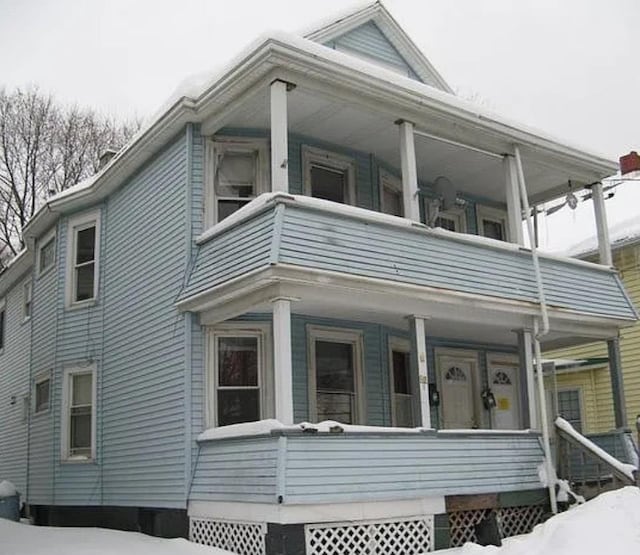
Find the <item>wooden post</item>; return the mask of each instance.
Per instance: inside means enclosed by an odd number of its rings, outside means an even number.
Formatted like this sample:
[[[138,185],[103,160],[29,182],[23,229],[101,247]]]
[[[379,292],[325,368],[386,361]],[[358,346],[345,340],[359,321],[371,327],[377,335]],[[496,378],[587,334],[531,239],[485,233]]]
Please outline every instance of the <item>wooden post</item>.
[[[419,407],[421,418],[421,426],[424,428],[431,428],[431,419],[429,391],[427,355],[424,318],[415,316],[410,319],[411,325],[413,354],[415,355],[417,361],[418,379]]]
[[[592,186],[592,196],[596,223],[598,240],[598,246],[600,263],[607,266],[613,265],[609,234],[602,183],[597,183]]]
[[[400,147],[402,179],[403,199],[404,217],[420,223],[420,212],[418,192],[417,170],[414,137],[414,127],[413,123],[402,120],[399,121]]]
[[[607,341],[610,375],[615,422],[616,428],[623,428],[627,425],[626,408],[620,352],[619,339],[615,338]]]
[[[285,425],[293,425],[292,362],[291,323],[290,298],[277,298],[273,301],[273,345],[275,408],[275,418]]]
[[[287,90],[288,84],[280,80],[276,80],[271,83],[270,90],[270,114],[271,136],[271,190],[274,192],[281,192],[288,193],[289,189],[288,182],[288,138],[287,133],[288,129],[287,116]]]
[[[532,354],[532,334],[530,330],[521,330],[518,334],[518,340],[520,355],[520,362],[525,371],[526,381],[527,413],[526,417],[528,418],[527,426],[533,430],[539,430],[539,425],[537,415],[534,366]]]
[[[509,235],[511,242],[523,246],[524,244],[524,236],[522,226],[522,217],[518,178],[516,164],[513,156],[505,155],[503,158],[503,163],[505,174],[506,196],[508,212],[508,219]]]

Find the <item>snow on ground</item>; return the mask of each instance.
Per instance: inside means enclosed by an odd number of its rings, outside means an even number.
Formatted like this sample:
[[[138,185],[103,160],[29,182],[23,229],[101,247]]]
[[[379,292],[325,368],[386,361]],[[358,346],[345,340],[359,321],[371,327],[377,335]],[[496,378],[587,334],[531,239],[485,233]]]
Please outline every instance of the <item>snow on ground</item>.
[[[183,539],[167,539],[157,538],[134,532],[126,532],[96,528],[69,528],[32,526],[7,520],[0,518],[0,555],[125,555],[129,554],[142,555],[231,555],[228,551],[189,542]]]
[[[444,555],[600,555],[608,554],[617,555],[635,555],[640,553],[640,489],[630,486],[618,490],[602,494],[589,502],[575,507],[554,517],[535,528],[531,534],[504,539],[502,547],[489,546],[485,547],[469,543],[462,547],[438,552]]]

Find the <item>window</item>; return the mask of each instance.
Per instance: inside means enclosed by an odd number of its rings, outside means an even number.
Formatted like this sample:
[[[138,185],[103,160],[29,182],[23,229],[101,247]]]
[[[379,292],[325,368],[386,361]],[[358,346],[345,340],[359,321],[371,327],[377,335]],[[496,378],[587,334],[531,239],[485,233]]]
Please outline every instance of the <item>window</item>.
[[[50,407],[50,400],[51,380],[50,373],[47,372],[36,377],[34,385],[34,413],[37,414],[48,411]]]
[[[44,274],[55,265],[55,252],[56,240],[55,229],[43,237],[39,243],[39,247],[37,253],[37,260],[36,264],[38,277]]]
[[[355,204],[355,165],[353,159],[316,148],[303,146],[302,152],[303,160],[303,168],[305,183],[305,195],[346,204]]]
[[[381,211],[384,213],[402,217],[404,213],[403,206],[402,181],[385,170],[380,170],[380,193]]]
[[[505,211],[498,209],[481,205],[477,205],[476,210],[478,225],[478,234],[490,238],[502,241],[508,241],[507,216]]]
[[[320,328],[309,325],[308,330],[310,358],[309,394],[311,419],[316,421],[333,420],[347,424],[363,423],[365,419],[362,392],[362,356],[363,346],[361,333],[350,330],[342,330],[331,328]]]
[[[6,314],[6,304],[5,299],[0,299],[0,354],[4,349],[5,342]]]
[[[212,368],[210,375],[209,421],[210,425],[221,426],[261,420],[270,412],[266,406],[265,368],[268,360],[268,325],[257,325],[248,329],[244,323],[237,325],[228,325],[212,330],[209,345],[209,356]]]
[[[389,363],[391,371],[391,375],[392,395],[391,399],[392,411],[392,425],[402,427],[414,427],[411,379],[410,350],[410,345],[408,341],[392,338],[389,340]]]
[[[209,176],[205,214],[206,223],[210,226],[221,221],[248,203],[262,193],[268,191],[268,145],[266,140],[233,138],[216,138],[209,142],[207,151],[208,155]]]
[[[27,282],[24,283],[23,288],[23,320],[26,321],[30,319],[32,312],[32,282],[30,277]]]
[[[427,223],[432,224],[434,228],[440,228],[460,233],[467,233],[466,220],[466,215],[464,207],[454,208],[444,211],[439,211],[440,204],[437,200],[426,198],[424,202],[424,211],[427,216]],[[433,218],[435,215],[435,221]]]
[[[95,411],[96,399],[95,376],[95,364],[89,367],[66,369],[64,376],[63,394],[62,405],[63,409],[62,448],[62,459],[69,461],[88,461],[95,458]]]
[[[67,306],[90,304],[94,302],[97,296],[98,288],[98,278],[100,223],[100,211],[95,211],[69,220],[69,228],[67,266]]]
[[[557,391],[557,402],[559,415],[566,420],[580,433],[582,433],[582,414],[580,390],[576,388],[577,389],[565,389]]]

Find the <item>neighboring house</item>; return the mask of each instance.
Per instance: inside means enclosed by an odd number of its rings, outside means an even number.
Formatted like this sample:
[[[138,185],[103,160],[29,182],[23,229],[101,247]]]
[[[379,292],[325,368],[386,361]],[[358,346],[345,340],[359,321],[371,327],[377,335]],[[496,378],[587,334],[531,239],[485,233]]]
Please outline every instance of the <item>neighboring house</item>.
[[[593,186],[595,206],[603,208],[600,179],[616,171],[616,163],[565,144],[460,100],[386,10],[377,2],[302,37],[279,33],[262,39],[201,87],[186,91],[93,178],[49,200],[23,230],[27,248],[0,277],[1,320],[0,383],[0,477],[15,482],[37,523],[102,525],[161,534],[189,533],[195,541],[229,547],[240,553],[359,553],[362,544],[378,551],[416,553],[473,539],[475,523],[496,510],[506,536],[527,530],[543,516],[551,495],[538,480],[545,458],[533,403],[533,348],[577,344],[587,337],[608,340],[638,318],[616,272],[603,265],[537,254],[523,246],[521,208],[556,197],[568,187]]]
[[[621,427],[636,431],[636,419],[640,412],[640,324],[620,330],[620,356],[622,363],[622,373],[626,402],[621,424],[615,421],[609,366],[609,353],[604,342],[590,343],[566,349],[545,353],[545,357],[558,359],[556,378],[548,377],[546,383],[550,402],[554,404],[556,395],[560,414],[583,433],[601,435]],[[635,217],[611,226],[609,233],[614,265],[619,273],[623,283],[631,298],[637,305],[640,301],[640,217]],[[567,254],[591,262],[597,258],[597,241],[595,237],[590,237],[568,249]]]

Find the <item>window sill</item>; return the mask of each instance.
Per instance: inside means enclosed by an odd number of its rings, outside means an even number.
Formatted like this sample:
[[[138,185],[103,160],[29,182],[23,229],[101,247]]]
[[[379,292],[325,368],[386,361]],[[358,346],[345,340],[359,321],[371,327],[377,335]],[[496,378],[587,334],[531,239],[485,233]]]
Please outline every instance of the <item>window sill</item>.
[[[98,304],[96,298],[75,302],[66,305],[65,309],[70,311],[75,310],[79,310],[85,308],[92,307]]]
[[[35,410],[33,413],[33,417],[35,418],[39,418],[43,416],[48,415],[51,413],[51,409],[49,406],[49,408],[41,410],[36,412]]]
[[[30,322],[31,318],[30,315],[29,317],[23,318],[21,322],[21,325],[24,325]]]
[[[86,457],[76,456],[74,457],[64,457],[60,460],[62,464],[97,464],[96,458],[88,458]]]

